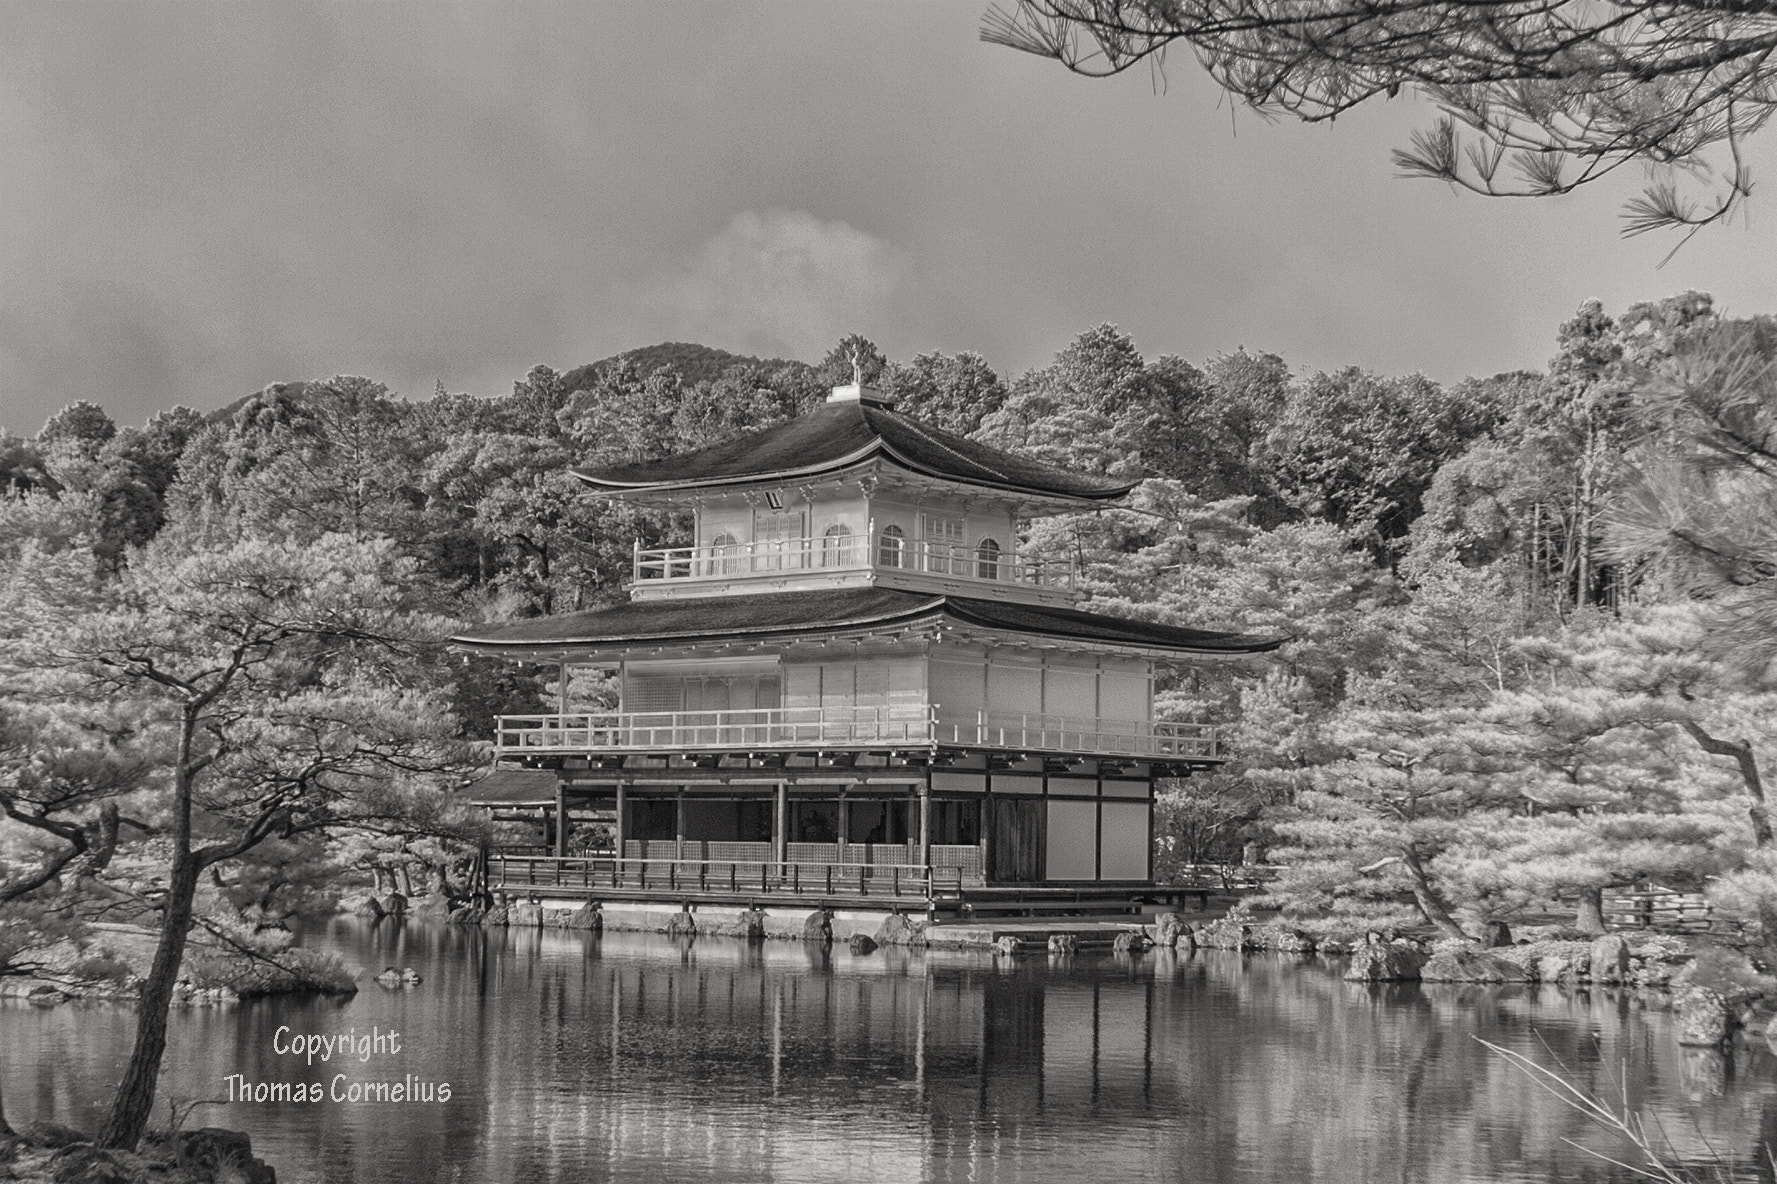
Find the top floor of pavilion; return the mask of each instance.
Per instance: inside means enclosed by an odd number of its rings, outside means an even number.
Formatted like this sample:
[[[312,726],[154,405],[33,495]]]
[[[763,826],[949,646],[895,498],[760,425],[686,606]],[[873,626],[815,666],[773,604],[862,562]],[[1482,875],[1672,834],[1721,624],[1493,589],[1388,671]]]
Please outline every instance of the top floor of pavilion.
[[[1078,474],[957,436],[900,414],[875,389],[855,383],[836,388],[825,404],[795,420],[702,450],[638,464],[575,470],[575,476],[604,496],[636,505],[691,512],[695,524],[692,545],[634,552],[632,598],[642,600],[873,587],[1050,605],[1071,604],[1077,575],[1071,562],[1037,562],[1016,557],[1018,520],[1115,505],[1135,483]]]

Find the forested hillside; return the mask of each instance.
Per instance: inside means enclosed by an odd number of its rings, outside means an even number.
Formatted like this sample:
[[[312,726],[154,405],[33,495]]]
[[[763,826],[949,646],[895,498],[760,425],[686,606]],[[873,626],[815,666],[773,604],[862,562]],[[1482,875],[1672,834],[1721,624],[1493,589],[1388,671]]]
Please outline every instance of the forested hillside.
[[[73,402],[32,437],[0,439],[9,668],[9,702],[10,768],[30,766],[44,733],[19,695],[43,695],[43,652],[69,641],[66,603],[107,603],[152,573],[260,547],[383,581],[413,636],[441,637],[456,623],[578,610],[621,599],[633,548],[683,542],[687,523],[597,501],[567,475],[571,464],[647,458],[723,440],[806,411],[858,366],[915,417],[1079,471],[1145,477],[1125,509],[1030,523],[1019,545],[1030,557],[1080,560],[1091,609],[1205,627],[1289,633],[1277,661],[1188,670],[1162,688],[1164,716],[1213,719],[1230,729],[1240,759],[1224,772],[1174,784],[1164,798],[1157,867],[1231,858],[1253,843],[1286,868],[1275,901],[1302,924],[1421,924],[1452,932],[1554,905],[1596,928],[1600,889],[1646,880],[1711,891],[1722,906],[1755,920],[1777,901],[1771,835],[1759,775],[1771,736],[1773,425],[1772,322],[1721,320],[1706,295],[1689,294],[1611,314],[1591,303],[1553,331],[1549,368],[1442,384],[1354,368],[1306,374],[1268,353],[1149,358],[1112,325],[1085,330],[1039,370],[1003,376],[975,353],[890,360],[864,338],[846,338],[816,366],[670,343],[562,372],[538,365],[497,399],[446,391],[406,399],[365,376],[271,386],[211,417],[173,407],[141,427],[119,427],[93,402]],[[420,649],[404,659],[405,694],[427,697],[441,743],[484,739],[492,714],[534,706],[547,673]],[[81,759],[140,763],[126,738],[107,737]]]

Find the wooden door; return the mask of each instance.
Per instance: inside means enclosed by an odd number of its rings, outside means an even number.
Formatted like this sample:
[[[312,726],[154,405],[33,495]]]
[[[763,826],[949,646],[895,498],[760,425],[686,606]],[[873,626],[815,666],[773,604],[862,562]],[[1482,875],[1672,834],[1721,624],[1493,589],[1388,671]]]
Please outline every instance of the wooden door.
[[[1045,844],[1043,799],[1038,798],[993,797],[990,801],[990,831],[988,837],[989,864],[987,878],[989,883],[1018,884],[1038,883],[1044,880]]]

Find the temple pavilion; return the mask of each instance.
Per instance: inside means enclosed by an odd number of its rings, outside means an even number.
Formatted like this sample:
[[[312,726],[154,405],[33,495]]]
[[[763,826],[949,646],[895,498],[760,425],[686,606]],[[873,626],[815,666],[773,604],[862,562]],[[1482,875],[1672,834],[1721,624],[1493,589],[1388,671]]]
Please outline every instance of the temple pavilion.
[[[562,687],[556,713],[500,717],[494,744],[501,768],[537,770],[529,787],[484,799],[507,817],[541,815],[544,844],[490,860],[493,885],[610,900],[853,906],[865,897],[890,907],[939,910],[967,903],[1128,900],[1150,886],[1155,781],[1214,767],[1226,757],[1210,725],[1154,720],[1154,679],[1164,668],[1236,658],[1275,648],[1279,640],[1171,626],[1078,610],[1073,565],[1027,561],[1015,549],[1021,520],[1117,505],[1135,483],[1073,473],[957,436],[898,413],[879,392],[855,382],[803,417],[713,447],[645,463],[574,471],[599,496],[692,516],[691,546],[635,551],[629,601],[616,607],[486,627],[453,639],[463,649],[560,666]],[[605,671],[618,690],[615,711],[568,711],[568,673],[578,666]]]

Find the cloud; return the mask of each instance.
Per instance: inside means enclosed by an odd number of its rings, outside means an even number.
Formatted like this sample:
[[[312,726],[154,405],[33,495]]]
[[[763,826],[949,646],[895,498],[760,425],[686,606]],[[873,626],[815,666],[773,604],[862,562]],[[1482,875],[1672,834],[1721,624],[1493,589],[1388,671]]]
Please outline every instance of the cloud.
[[[848,332],[879,333],[910,292],[912,267],[907,251],[841,221],[823,221],[805,211],[743,211],[697,249],[687,261],[629,294],[632,336],[639,340],[675,339],[702,342],[741,352],[817,360]]]

